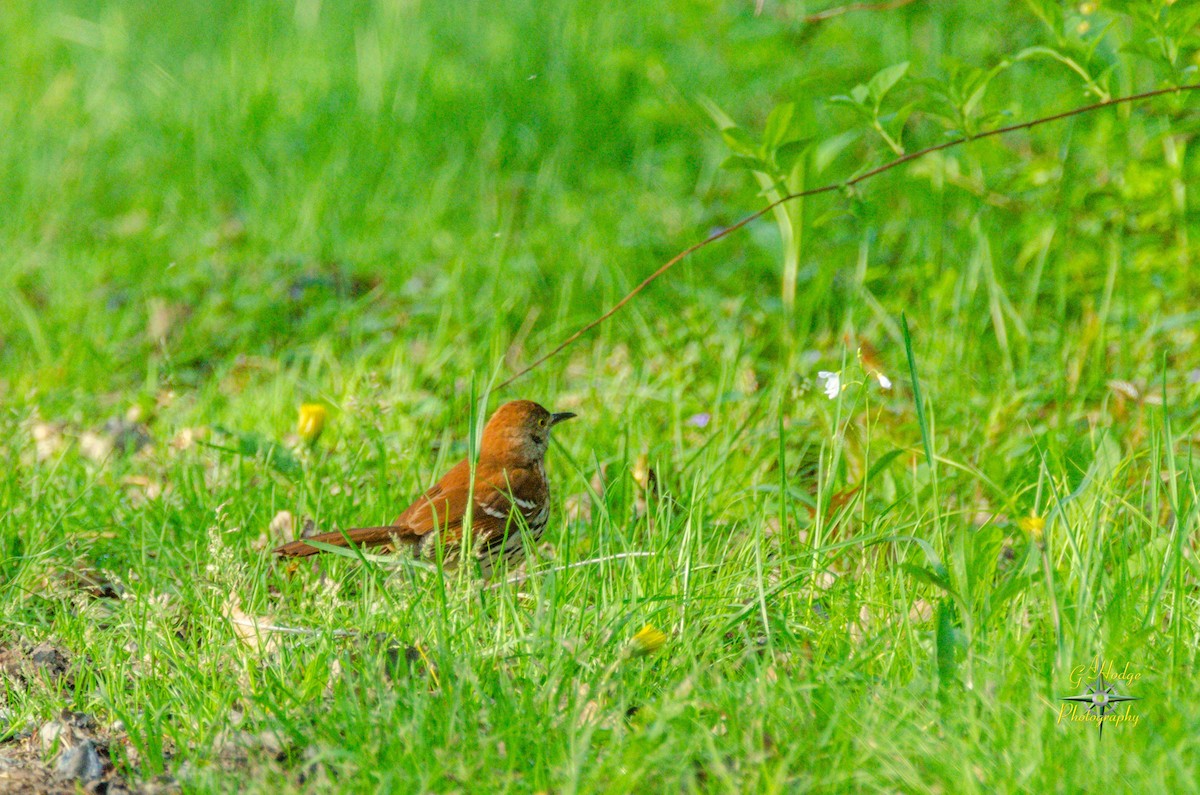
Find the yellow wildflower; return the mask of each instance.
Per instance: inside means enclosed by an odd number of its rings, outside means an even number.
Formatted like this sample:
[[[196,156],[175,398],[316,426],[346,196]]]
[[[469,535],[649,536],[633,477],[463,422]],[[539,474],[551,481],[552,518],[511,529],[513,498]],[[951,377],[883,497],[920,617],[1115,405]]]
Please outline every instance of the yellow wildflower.
[[[297,429],[298,435],[310,445],[315,445],[324,428],[328,414],[327,409],[321,404],[305,403],[299,408],[299,419]]]
[[[667,636],[663,632],[651,625],[647,624],[632,638],[632,653],[636,655],[647,655],[653,653],[662,647],[667,642]]]
[[[648,457],[646,453],[641,453],[636,460],[632,471],[632,475],[636,483],[643,489],[647,488],[651,475],[651,471],[648,462]]]
[[[1045,518],[1037,515],[1036,512],[1031,512],[1029,516],[1018,519],[1018,526],[1024,531],[1028,533],[1035,542],[1041,542],[1045,525]]]

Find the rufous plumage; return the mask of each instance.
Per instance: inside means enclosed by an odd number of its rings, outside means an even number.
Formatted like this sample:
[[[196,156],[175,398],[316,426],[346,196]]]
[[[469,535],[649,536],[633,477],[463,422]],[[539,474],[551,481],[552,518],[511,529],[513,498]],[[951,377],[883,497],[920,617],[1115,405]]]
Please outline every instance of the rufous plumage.
[[[470,462],[464,458],[389,525],[329,532],[284,544],[273,551],[283,557],[305,557],[322,551],[310,543],[314,541],[341,547],[351,544],[367,548],[389,545],[398,551],[408,549],[418,558],[435,559],[440,541],[442,561],[456,563],[463,544],[463,528],[469,513],[470,519],[469,548],[487,576],[500,558],[516,559],[523,551],[522,529],[535,540],[541,536],[550,516],[550,489],[544,462],[552,427],[576,415],[568,412],[552,413],[533,401],[517,400],[500,406],[485,425],[472,483]]]

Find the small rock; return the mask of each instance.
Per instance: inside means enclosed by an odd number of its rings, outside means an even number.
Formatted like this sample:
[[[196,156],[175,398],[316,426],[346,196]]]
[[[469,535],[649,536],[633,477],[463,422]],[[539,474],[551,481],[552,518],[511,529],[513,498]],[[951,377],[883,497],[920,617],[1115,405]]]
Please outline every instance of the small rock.
[[[54,457],[63,447],[62,427],[58,425],[38,422],[32,426],[31,431],[35,444],[36,455],[39,461],[44,461]]]
[[[49,643],[40,643],[30,653],[30,659],[37,666],[49,669],[53,672],[64,672],[69,662],[61,651]]]
[[[176,768],[174,774],[175,780],[185,782],[189,779],[196,777],[198,772],[196,766],[190,761],[182,761]]]
[[[141,787],[141,795],[174,795],[180,792],[181,788],[178,782],[169,776],[165,775],[161,775],[152,781],[144,782]]]
[[[58,744],[65,746],[73,745],[75,737],[73,730],[64,723],[56,720],[47,722],[40,729],[38,733],[43,752],[49,752]]]
[[[112,452],[114,447],[112,439],[90,430],[83,432],[79,439],[79,448],[88,459],[98,463],[105,461]]]
[[[69,725],[89,732],[97,728],[97,724],[94,718],[89,714],[84,712],[67,710],[61,712],[59,720]]]
[[[243,762],[254,753],[262,753],[280,762],[287,757],[288,751],[278,734],[267,729],[256,733],[243,730],[223,732],[217,739],[219,753],[225,760]]]
[[[278,512],[269,524],[269,531],[273,537],[286,540],[291,540],[295,523],[293,515],[290,511],[283,510]]]
[[[252,737],[252,745],[256,746],[264,752],[280,761],[286,758],[287,752],[285,747],[278,734],[272,731],[260,731]]]
[[[108,420],[104,427],[105,433],[111,438],[113,446],[119,453],[136,453],[151,442],[150,434],[146,427],[138,422],[120,417],[113,417]]]
[[[94,742],[90,739],[85,739],[77,745],[66,750],[60,755],[56,769],[60,776],[85,782],[97,781],[103,777],[104,766]]]
[[[57,719],[49,721],[42,726],[38,732],[41,745],[44,752],[52,751],[56,746],[60,749],[71,749],[79,745],[96,726],[94,719],[86,713],[64,710]]]

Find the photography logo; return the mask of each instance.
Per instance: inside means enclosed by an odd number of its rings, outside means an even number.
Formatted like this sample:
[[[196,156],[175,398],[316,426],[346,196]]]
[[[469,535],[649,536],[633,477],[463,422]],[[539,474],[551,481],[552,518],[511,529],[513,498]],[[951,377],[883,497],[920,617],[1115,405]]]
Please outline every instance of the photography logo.
[[[1059,698],[1065,703],[1060,706],[1058,721],[1089,722],[1097,723],[1102,740],[1104,724],[1109,722],[1138,724],[1141,717],[1133,712],[1131,703],[1140,699],[1120,692],[1129,684],[1141,678],[1141,673],[1131,672],[1129,662],[1119,673],[1110,662],[1106,663],[1102,658],[1098,658],[1093,666],[1076,666],[1071,673],[1072,687],[1084,689],[1081,694]],[[1089,674],[1094,677],[1087,681]]]

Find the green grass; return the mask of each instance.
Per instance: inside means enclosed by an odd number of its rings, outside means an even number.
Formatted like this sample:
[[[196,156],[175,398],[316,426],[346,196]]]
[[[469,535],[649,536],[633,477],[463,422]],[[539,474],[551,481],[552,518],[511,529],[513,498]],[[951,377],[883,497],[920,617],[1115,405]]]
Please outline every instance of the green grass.
[[[1039,22],[1040,2],[919,3],[807,24],[818,3],[575,3],[105,3],[15,3],[0,25],[0,647],[50,640],[71,654],[74,681],[0,679],[10,732],[75,708],[97,717],[121,776],[137,784],[165,773],[193,791],[387,790],[401,792],[1198,791],[1200,702],[1195,698],[1200,375],[1194,98],[1168,96],[938,153],[800,209],[796,310],[780,301],[781,241],[769,218],[695,255],[578,345],[498,394],[490,387],[607,307],[676,251],[763,206],[757,183],[719,166],[729,153],[703,106],[709,100],[756,136],[776,103],[796,102],[795,133],[815,143],[804,184],[838,182],[893,156],[868,125],[829,100],[898,61],[911,62],[887,109],[914,104],[902,138],[909,151],[946,140],[938,96],[1008,59],[981,100],[991,128],[1095,102],[1071,68],[1021,51],[1048,46],[1073,56],[1115,96],[1194,80],[1196,33],[1174,31],[1175,65],[1142,56],[1159,3],[1122,3]],[[483,587],[468,575],[332,557],[290,568],[266,554],[280,510],[329,528],[386,522],[464,453],[478,416],[516,396],[581,415],[558,431],[550,457],[556,516],[522,583]],[[1059,722],[1074,670],[1100,656],[1136,671],[1137,726]],[[329,405],[327,432],[310,452],[293,438],[300,403]],[[151,444],[94,455],[131,408]],[[120,588],[121,599],[94,599],[66,581],[82,565]],[[239,615],[311,632],[238,636]],[[631,639],[646,624],[668,633],[661,650],[635,655]],[[848,388],[830,401],[817,379],[840,369]],[[234,754],[236,732],[269,736]],[[1042,544],[1021,519],[1044,518]]]

